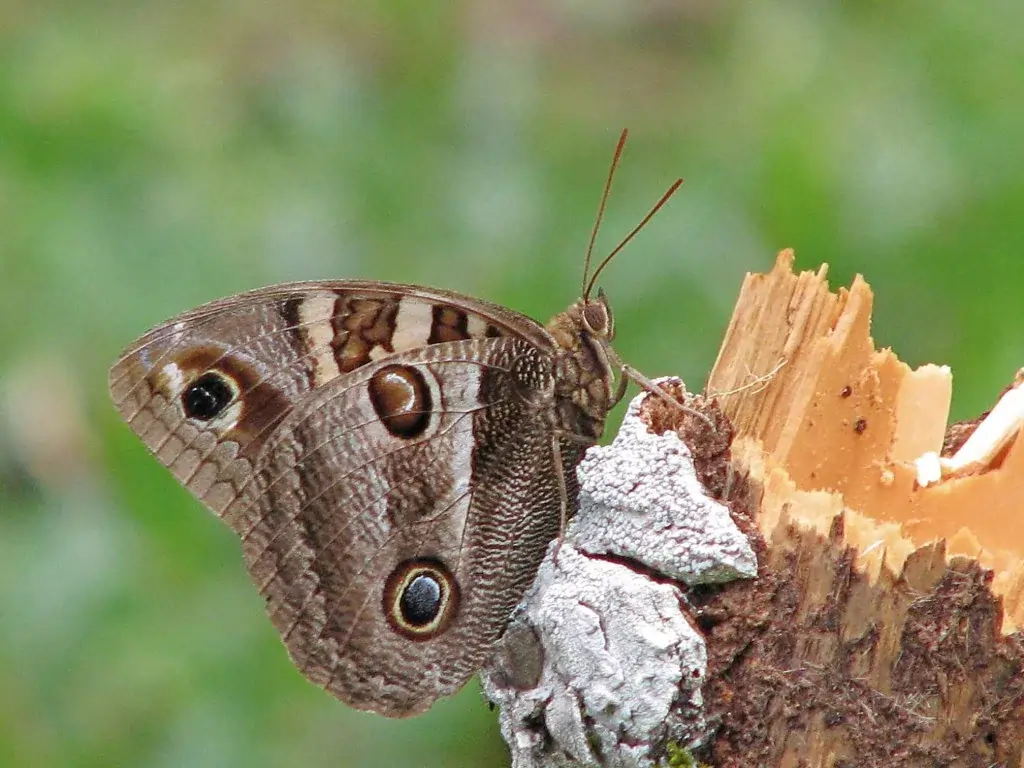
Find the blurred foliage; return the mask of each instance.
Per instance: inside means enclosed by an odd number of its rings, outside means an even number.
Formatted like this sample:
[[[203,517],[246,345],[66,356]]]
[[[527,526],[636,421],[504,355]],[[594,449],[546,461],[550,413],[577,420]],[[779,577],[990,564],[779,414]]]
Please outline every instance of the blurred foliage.
[[[1024,3],[996,0],[981,8],[955,0],[831,3],[625,2],[300,2],[86,3],[10,0],[0,5],[0,632],[0,764],[29,766],[499,766],[506,758],[494,721],[474,686],[414,721],[396,722],[352,712],[303,680],[291,667],[244,573],[233,536],[178,487],[117,420],[107,400],[105,371],[123,345],[163,318],[224,294],[290,278],[361,277],[428,283],[473,293],[544,318],[576,297],[585,241],[616,136],[627,125],[632,132],[598,248],[608,250],[678,174],[688,183],[601,280],[616,307],[619,352],[650,376],[678,372],[697,389],[711,364],[744,272],[769,269],[778,248],[793,246],[804,269],[828,260],[836,285],[862,271],[877,291],[874,336],[910,363],[948,362],[956,373],[955,417],[964,418],[986,408],[1024,360],[1019,314],[1024,275]]]

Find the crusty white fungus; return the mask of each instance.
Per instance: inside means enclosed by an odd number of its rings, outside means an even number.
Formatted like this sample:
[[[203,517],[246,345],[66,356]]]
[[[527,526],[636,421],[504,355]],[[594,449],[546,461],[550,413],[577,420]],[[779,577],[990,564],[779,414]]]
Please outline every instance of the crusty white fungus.
[[[500,728],[511,749],[514,768],[597,762],[610,768],[649,768],[667,740],[688,744],[705,733],[701,689],[706,673],[705,641],[686,616],[682,588],[666,580],[651,578],[651,572],[690,585],[756,575],[756,556],[724,506],[708,497],[698,480],[686,445],[674,433],[651,435],[638,413],[645,393],[632,400],[618,435],[610,446],[591,448],[578,469],[581,485],[579,510],[558,547],[554,542],[534,584],[522,602],[492,664],[482,675],[486,695],[501,707]]]

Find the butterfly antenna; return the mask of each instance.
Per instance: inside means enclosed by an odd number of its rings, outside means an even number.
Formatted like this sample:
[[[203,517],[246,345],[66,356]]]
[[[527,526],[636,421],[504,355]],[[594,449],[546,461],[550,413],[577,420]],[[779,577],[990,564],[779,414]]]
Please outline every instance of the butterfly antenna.
[[[607,201],[609,197],[614,176],[626,143],[628,133],[628,129],[623,129],[618,140],[604,188],[599,207],[586,252],[581,294],[584,299],[588,299],[593,280],[588,283],[588,277],[593,250],[599,228],[603,218]]]
[[[668,201],[683,183],[683,179],[677,179],[668,189],[640,222],[600,263],[587,283],[583,294],[585,298],[589,296],[597,279],[602,271],[610,262],[639,232]]]

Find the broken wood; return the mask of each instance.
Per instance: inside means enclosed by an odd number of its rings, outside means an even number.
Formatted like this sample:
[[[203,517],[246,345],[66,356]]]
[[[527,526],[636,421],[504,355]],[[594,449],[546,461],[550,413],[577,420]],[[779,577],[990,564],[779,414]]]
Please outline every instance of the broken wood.
[[[699,756],[716,766],[1024,766],[1024,561],[1024,443],[1009,426],[993,448],[968,462],[922,461],[921,456],[950,455],[973,432],[974,424],[946,429],[952,387],[949,369],[931,365],[913,371],[888,350],[877,351],[870,336],[872,292],[860,276],[849,288],[830,293],[822,270],[793,274],[793,252],[782,251],[771,274],[747,276],[708,387],[732,422],[731,473],[721,490],[739,523],[757,542],[759,578],[691,591],[708,647],[707,717],[719,727]]]

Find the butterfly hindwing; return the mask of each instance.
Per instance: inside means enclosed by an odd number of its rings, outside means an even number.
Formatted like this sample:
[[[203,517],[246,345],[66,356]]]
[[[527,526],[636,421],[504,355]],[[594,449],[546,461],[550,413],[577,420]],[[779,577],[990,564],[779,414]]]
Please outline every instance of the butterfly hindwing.
[[[258,490],[255,503],[240,499],[224,515],[242,538],[247,566],[268,602],[268,609],[297,666],[310,678],[354,706],[397,716],[423,711],[438,696],[455,691],[483,664],[513,609],[535,574],[546,543],[558,532],[560,493],[545,414],[530,405],[538,384],[551,380],[546,359],[521,340],[507,338],[453,342],[404,352],[327,383],[288,415],[264,446],[255,468]],[[563,462],[578,461],[578,446],[565,444]]]

